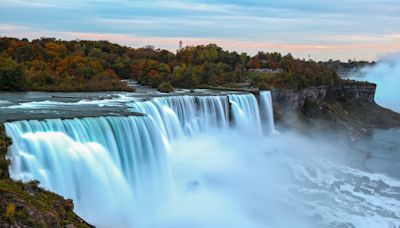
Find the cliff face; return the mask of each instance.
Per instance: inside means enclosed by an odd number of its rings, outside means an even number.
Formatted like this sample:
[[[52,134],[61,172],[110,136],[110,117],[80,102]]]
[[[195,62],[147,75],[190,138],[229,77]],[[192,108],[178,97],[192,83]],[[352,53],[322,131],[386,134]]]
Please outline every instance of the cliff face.
[[[379,106],[374,101],[376,85],[369,83],[348,83],[331,87],[325,86],[308,88],[301,90],[273,90],[272,93],[276,120],[285,126],[301,129],[317,128],[320,130],[339,133],[354,140],[363,135],[373,128],[387,128],[400,127],[400,114],[394,112]]]
[[[283,90],[272,90],[273,100],[277,106],[279,111],[298,111],[302,109],[307,102],[317,103],[330,102],[348,102],[357,101],[373,103],[376,88],[376,84],[364,83],[356,83],[352,84],[347,84],[335,86],[325,86],[306,88],[308,89],[296,90],[291,89]]]
[[[37,182],[26,183],[16,182],[9,178],[8,167],[9,163],[6,158],[7,148],[11,144],[11,140],[5,135],[4,125],[0,122],[0,227],[65,227],[91,227],[73,212],[73,204],[72,200],[64,200],[61,196],[47,191],[39,187]]]

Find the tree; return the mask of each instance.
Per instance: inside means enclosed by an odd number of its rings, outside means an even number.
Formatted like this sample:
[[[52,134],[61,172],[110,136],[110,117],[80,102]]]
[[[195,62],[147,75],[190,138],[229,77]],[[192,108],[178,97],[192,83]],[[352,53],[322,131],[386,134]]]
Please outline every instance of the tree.
[[[136,79],[139,83],[157,88],[162,83],[169,83],[174,86],[191,87],[214,85],[223,85],[247,82],[249,77],[254,84],[266,87],[295,87],[300,88],[318,85],[332,85],[341,80],[332,69],[323,64],[296,59],[289,54],[283,56],[279,53],[261,51],[251,58],[248,54],[227,51],[214,44],[185,47],[176,54],[168,51],[149,47],[135,49],[111,43],[107,41],[63,41],[52,38],[43,38],[32,40],[0,37],[0,54],[2,58],[2,68],[1,89],[23,89],[64,91],[109,89],[126,89],[126,85],[119,79]],[[267,68],[277,70],[271,74],[271,72],[246,72],[250,68]],[[347,65],[356,64],[352,62]]]
[[[3,90],[22,90],[25,83],[23,78],[24,74],[23,68],[10,58],[8,58],[0,56],[0,89]]]

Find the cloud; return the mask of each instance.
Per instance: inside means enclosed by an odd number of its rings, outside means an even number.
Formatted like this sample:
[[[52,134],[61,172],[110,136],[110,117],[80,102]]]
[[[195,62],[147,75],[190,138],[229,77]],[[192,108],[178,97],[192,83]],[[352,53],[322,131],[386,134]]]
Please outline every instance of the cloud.
[[[29,0],[1,0],[0,3],[3,6],[13,7],[20,8],[18,7],[38,8],[59,8],[70,7],[76,2],[73,0],[62,0],[58,1],[46,0],[33,0],[35,1]]]
[[[378,55],[389,52],[391,48],[398,48],[395,44],[399,42],[399,33],[394,28],[400,28],[400,6],[397,0],[342,0],[332,1],[308,0],[301,1],[293,0],[270,1],[242,0],[186,0],[138,0],[134,1],[126,0],[87,0],[83,1],[73,0],[61,0],[57,1],[43,0],[32,1],[24,0],[0,0],[0,23],[29,28],[35,31],[46,31],[51,34],[71,32],[93,34],[120,34],[129,37],[141,37],[148,38],[149,42],[155,37],[172,38],[182,37],[188,40],[233,40],[240,41],[238,49],[247,50],[241,46],[246,43],[248,52],[253,52],[253,47],[267,48],[271,44],[278,48],[293,47],[293,52],[303,50],[321,58],[338,58],[345,59],[354,57],[368,59],[375,59]],[[362,50],[357,53],[342,51],[343,47],[350,47],[354,50]],[[13,34],[11,30],[2,29],[3,35]],[[309,53],[299,53],[299,55],[306,57]]]
[[[229,4],[214,4],[197,2],[185,1],[174,1],[164,0],[162,1],[154,1],[153,4],[155,6],[168,8],[173,9],[185,10],[196,11],[214,12],[223,13],[227,13],[234,12],[238,9],[235,5]]]
[[[15,25],[9,24],[1,24],[0,22],[0,31],[5,34],[6,33],[8,32],[6,31],[20,31],[24,30],[29,29],[28,27]]]
[[[162,48],[167,49],[173,52],[178,48],[178,43],[181,39],[185,46],[200,45],[204,45],[214,43],[230,51],[245,52],[250,54],[254,54],[261,50],[264,51],[277,51],[285,54],[291,52],[295,57],[308,58],[309,54],[313,58],[319,60],[331,59],[333,55],[343,60],[357,58],[353,53],[358,53],[370,59],[374,59],[383,52],[389,53],[400,49],[400,45],[398,42],[390,43],[378,43],[372,44],[368,43],[364,44],[330,44],[322,45],[317,42],[308,44],[280,42],[269,42],[261,39],[249,41],[245,39],[205,37],[204,38],[180,36],[172,36],[168,37],[158,36],[148,36],[130,35],[119,33],[90,33],[67,31],[47,31],[18,26],[4,24],[0,24],[0,34],[10,34],[15,37],[33,39],[43,37],[54,37],[69,40],[73,40],[77,39],[84,40],[108,40],[112,42],[136,48],[148,45],[153,45],[158,48]],[[316,38],[317,41],[323,38]]]

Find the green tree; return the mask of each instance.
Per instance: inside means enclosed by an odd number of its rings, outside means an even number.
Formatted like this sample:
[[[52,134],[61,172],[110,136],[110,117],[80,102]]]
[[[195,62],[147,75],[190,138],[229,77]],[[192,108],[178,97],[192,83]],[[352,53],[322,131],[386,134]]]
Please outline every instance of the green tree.
[[[22,90],[25,83],[24,78],[24,72],[22,67],[13,60],[11,58],[7,58],[2,56],[0,56],[0,89],[3,90]]]

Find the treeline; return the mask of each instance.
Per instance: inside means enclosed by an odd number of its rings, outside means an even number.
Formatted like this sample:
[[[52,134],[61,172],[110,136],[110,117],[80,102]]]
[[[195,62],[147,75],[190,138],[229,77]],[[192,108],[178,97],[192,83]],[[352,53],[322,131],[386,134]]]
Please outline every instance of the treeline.
[[[263,88],[280,87],[294,87],[301,88],[309,86],[332,84],[336,83],[339,79],[334,71],[321,64],[311,61],[306,61],[293,58],[290,54],[283,56],[278,53],[268,53],[260,52],[252,57],[244,53],[226,51],[214,44],[187,47],[175,53],[164,50],[147,47],[136,49],[122,46],[105,41],[63,41],[52,38],[43,38],[30,41],[25,39],[5,38],[0,38],[0,90],[36,90],[69,91],[112,90],[128,90],[127,85],[120,79],[134,79],[142,84],[167,90],[173,86],[190,88],[211,86],[232,85],[236,83],[245,83]]]
[[[293,58],[291,54],[283,56],[279,53],[271,53],[259,52],[258,54],[251,58],[247,66],[252,69],[268,69],[270,72],[254,71],[248,73],[250,80],[261,89],[282,88],[296,88],[300,89],[312,86],[329,85],[334,85],[340,82],[341,80],[338,76],[335,71],[322,64],[315,62],[311,60],[307,61]]]
[[[62,41],[51,38],[43,38],[30,41],[23,39],[21,40],[13,38],[0,38],[0,90],[32,90],[55,91],[90,91],[113,90],[130,90],[126,83],[121,81],[122,72],[127,69],[131,72],[130,68],[124,68],[124,59],[129,59],[129,57],[124,55],[128,49],[105,41],[94,42],[88,41]]]
[[[367,66],[371,66],[372,65],[376,63],[374,61],[370,62],[366,61],[362,61],[350,60],[350,58],[347,62],[343,62],[338,60],[333,60],[331,59],[325,62],[318,62],[321,64],[325,65],[329,68],[336,71],[343,71],[358,70]]]
[[[178,87],[195,87],[211,85],[223,85],[229,83],[237,83],[245,81],[246,65],[249,57],[245,54],[238,55],[238,53],[225,51],[221,48],[214,44],[205,46],[187,47],[179,51],[176,55],[169,53],[165,56],[161,54],[160,58],[154,58],[140,59],[133,62],[133,78],[138,80],[139,83],[156,87],[164,81]],[[163,50],[153,50],[157,53],[164,52]]]

